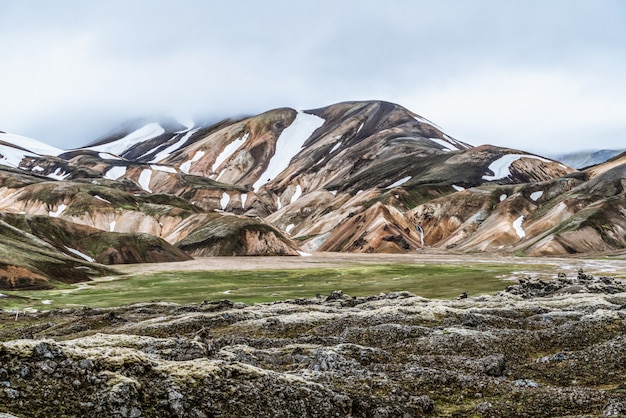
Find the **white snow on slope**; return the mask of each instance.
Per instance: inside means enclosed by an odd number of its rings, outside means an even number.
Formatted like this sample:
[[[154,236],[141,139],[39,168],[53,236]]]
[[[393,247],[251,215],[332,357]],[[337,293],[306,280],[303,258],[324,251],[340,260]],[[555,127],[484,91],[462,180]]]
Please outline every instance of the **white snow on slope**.
[[[46,144],[37,140],[22,136],[14,134],[8,133],[0,133],[0,141],[17,146],[37,154],[42,155],[50,155],[57,156],[65,151],[60,149]],[[22,153],[24,151],[17,150]]]
[[[110,169],[104,174],[104,177],[112,180],[116,180],[120,178],[126,174],[127,167],[123,166],[115,166]]]
[[[174,152],[183,146],[191,136],[197,132],[201,128],[199,128],[188,131],[184,136],[181,136],[180,140],[163,150],[158,153],[150,162],[158,162],[170,156]]]
[[[49,211],[49,216],[52,217],[58,217],[67,207],[67,205],[63,204],[61,204],[57,209],[57,211]]]
[[[466,189],[464,187],[453,184],[452,187],[457,191],[462,191]]]
[[[291,198],[290,203],[293,203],[301,197],[302,193],[302,188],[300,185],[296,185],[296,190]]]
[[[523,228],[522,229],[522,224],[524,220],[524,216],[522,215],[516,219],[512,224],[517,234],[520,239],[524,238],[526,234]]]
[[[225,192],[223,192],[220,202],[221,204],[221,209],[224,210],[225,210],[227,206],[230,201],[230,196]]]
[[[205,155],[205,151],[201,150],[199,150],[193,155],[195,156],[191,159],[182,164],[181,163],[180,169],[183,173],[188,174],[191,168],[191,165],[195,162],[199,160]]]
[[[286,229],[285,227],[285,232],[289,234],[291,233],[291,231],[295,228],[295,224],[292,223],[292,224],[287,225]]]
[[[110,232],[114,232],[116,226],[116,222],[115,220],[110,223],[109,230]]]
[[[37,156],[36,154],[30,153],[16,149],[12,147],[0,145],[0,153],[2,156],[0,159],[0,163],[9,166],[13,167],[18,168],[20,163],[26,156],[33,157]]]
[[[427,139],[438,144],[444,147],[444,151],[455,151],[460,149],[458,148],[444,140],[436,138],[429,138]]]
[[[494,161],[489,165],[488,169],[492,171],[495,174],[492,176],[488,175],[484,175],[482,178],[485,180],[492,181],[502,179],[507,177],[511,175],[510,171],[510,167],[512,163],[522,158],[536,159],[545,162],[550,162],[550,160],[536,156],[532,155],[508,154]]]
[[[408,176],[401,179],[386,187],[386,189],[391,189],[395,187],[397,187],[405,183],[411,179],[412,177],[413,176]]]
[[[61,168],[57,168],[54,173],[48,174],[47,177],[50,178],[58,180],[63,180],[67,178],[70,174],[71,173],[65,173]]]
[[[121,155],[130,148],[140,142],[146,141],[162,135],[165,131],[158,123],[150,123],[120,139],[104,144],[91,147],[87,147],[85,148],[100,152],[108,152],[117,155]]]
[[[111,202],[109,200],[105,199],[98,195],[94,195],[94,198],[110,204]]]
[[[150,193],[152,193],[151,189],[149,187],[150,182],[152,174],[152,170],[150,169],[144,169],[141,173],[138,180],[141,187],[145,190]]]
[[[538,191],[531,193],[530,197],[533,201],[537,201],[543,194],[545,192],[541,191]]]
[[[324,124],[325,120],[315,115],[309,114],[303,112],[299,112],[292,124],[283,130],[276,143],[275,154],[271,159],[266,170],[253,185],[254,192],[267,183],[268,179],[274,179],[284,170],[288,167],[291,160],[295,155],[299,153],[304,143],[313,133],[313,132]]]
[[[223,150],[218,156],[215,161],[212,167],[212,171],[215,172],[220,165],[229,158],[230,158],[235,151],[242,145],[243,145],[249,136],[249,132],[243,135],[243,136],[236,139],[227,145]]]
[[[101,153],[103,152],[99,153],[99,157],[103,159],[116,160],[122,160],[122,158],[118,156],[108,153]]]
[[[95,259],[75,249],[67,247],[65,247],[68,251],[86,260],[91,262],[95,262]]]
[[[507,199],[508,197],[508,195],[506,194],[501,194],[500,199],[501,202]]]
[[[151,168],[154,170],[171,173],[177,173],[176,169],[172,168],[172,167],[157,165],[151,165]]]
[[[329,152],[329,154],[331,154],[341,147],[342,143],[342,141],[341,141],[337,143],[336,143],[333,147]]]

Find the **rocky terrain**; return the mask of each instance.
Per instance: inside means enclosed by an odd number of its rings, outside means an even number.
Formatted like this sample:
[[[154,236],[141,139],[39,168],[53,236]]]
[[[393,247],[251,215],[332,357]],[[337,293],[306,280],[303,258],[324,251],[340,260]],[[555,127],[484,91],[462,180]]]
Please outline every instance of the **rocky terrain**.
[[[467,253],[482,252],[536,256],[552,255],[624,253],[626,246],[625,168],[626,153],[580,171],[554,160],[518,150],[488,145],[473,146],[451,137],[430,121],[398,105],[385,102],[346,102],[304,111],[287,108],[276,109],[254,116],[226,120],[216,123],[185,126],[173,120],[137,121],[79,149],[61,150],[32,139],[0,132],[0,211],[12,215],[2,220],[18,230],[31,247],[20,246],[18,263],[0,253],[3,288],[43,280],[63,280],[59,273],[31,268],[38,256],[28,253],[43,241],[74,277],[97,275],[98,266],[85,275],[85,268],[74,264],[94,261],[109,264],[152,261],[172,261],[194,256],[221,255],[298,255],[304,252],[327,251],[362,253],[408,253],[426,248]],[[28,225],[43,225],[42,217],[52,218],[42,235]],[[71,231],[71,235],[47,233],[58,228]]]
[[[593,277],[581,271],[576,275],[555,274],[551,280],[524,278],[496,295],[469,297],[462,294],[455,300],[431,300],[407,293],[391,293],[362,298],[351,297],[339,291],[315,298],[248,306],[226,300],[187,305],[152,303],[108,309],[67,309],[36,313],[0,312],[0,415],[17,417],[84,416],[117,417],[331,417],[475,416],[484,417],[624,416],[626,412],[626,342],[624,335],[626,315],[626,284],[608,277]]]

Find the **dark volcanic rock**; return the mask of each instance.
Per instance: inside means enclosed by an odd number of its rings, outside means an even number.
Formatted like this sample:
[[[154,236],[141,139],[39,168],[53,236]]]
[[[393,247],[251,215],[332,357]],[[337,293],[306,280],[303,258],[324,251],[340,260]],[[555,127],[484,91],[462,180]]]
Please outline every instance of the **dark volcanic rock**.
[[[249,306],[225,301],[182,306],[169,303],[142,304],[110,309],[67,309],[16,316],[10,312],[0,312],[0,375],[0,412],[32,417],[64,416],[141,417],[221,417],[436,416],[526,416],[530,417],[623,415],[626,398],[623,385],[626,380],[626,287],[615,278],[594,278],[582,272],[575,278],[560,277],[540,283],[528,279],[496,295],[449,300],[429,300],[404,292],[357,299],[337,290],[326,297]]]

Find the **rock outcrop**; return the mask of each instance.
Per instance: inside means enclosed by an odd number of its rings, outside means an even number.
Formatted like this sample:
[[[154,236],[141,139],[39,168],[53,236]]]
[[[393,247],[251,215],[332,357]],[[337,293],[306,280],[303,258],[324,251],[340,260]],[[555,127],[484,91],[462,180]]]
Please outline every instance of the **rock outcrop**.
[[[539,280],[526,278],[493,296],[460,297],[455,300],[431,300],[407,293],[393,293],[357,299],[338,291],[322,297],[248,306],[226,300],[192,305],[153,303],[110,309],[68,309],[26,314],[1,311],[0,346],[0,413],[33,417],[66,416],[191,417],[230,416],[289,417],[370,416],[620,416],[626,414],[625,378],[626,342],[623,331],[626,318],[626,284],[608,277],[595,278],[580,271],[579,276]]]

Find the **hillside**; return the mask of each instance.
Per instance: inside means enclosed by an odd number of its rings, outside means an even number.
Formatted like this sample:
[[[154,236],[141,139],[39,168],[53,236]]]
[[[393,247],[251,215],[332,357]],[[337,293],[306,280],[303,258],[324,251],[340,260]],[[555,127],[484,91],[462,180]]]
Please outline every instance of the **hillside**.
[[[518,150],[489,145],[473,146],[449,136],[430,121],[396,104],[372,101],[342,103],[305,111],[283,108],[244,118],[229,119],[213,124],[188,127],[171,120],[134,122],[82,148],[64,151],[27,138],[0,132],[0,211],[17,215],[45,216],[111,233],[148,234],[191,255],[297,255],[305,251],[380,252],[384,253],[437,250],[472,252],[480,251],[540,255],[592,254],[622,252],[626,245],[624,209],[624,158],[620,156],[582,172],[551,159]]]

